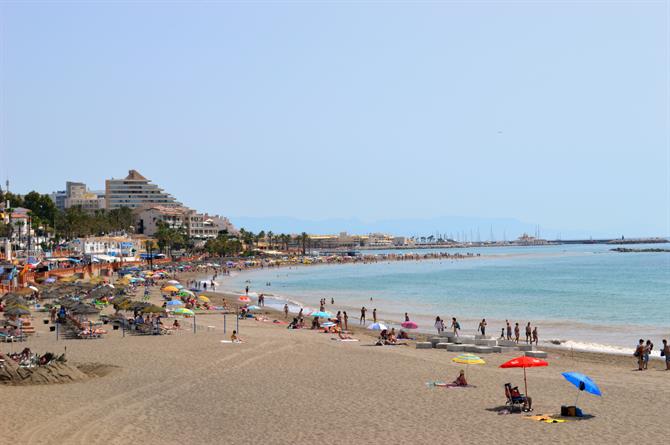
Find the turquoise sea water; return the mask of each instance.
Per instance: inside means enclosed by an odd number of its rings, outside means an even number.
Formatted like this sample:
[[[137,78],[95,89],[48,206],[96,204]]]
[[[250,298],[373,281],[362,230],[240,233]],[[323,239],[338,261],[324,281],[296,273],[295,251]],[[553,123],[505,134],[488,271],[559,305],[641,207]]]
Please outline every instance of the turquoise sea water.
[[[659,345],[661,337],[670,338],[670,253],[619,253],[609,251],[614,246],[600,245],[561,245],[557,246],[512,247],[448,250],[482,254],[478,257],[459,260],[434,260],[364,264],[324,265],[253,271],[230,277],[221,283],[226,290],[240,291],[249,279],[252,291],[269,293],[276,297],[274,304],[281,307],[287,299],[296,305],[314,308],[322,297],[335,299],[336,304],[327,310],[348,309],[351,318],[357,318],[361,305],[377,308],[380,318],[393,322],[400,320],[405,311],[426,330],[431,329],[435,315],[445,318],[458,317],[467,333],[474,333],[479,319],[486,318],[489,324],[489,334],[498,336],[506,318],[523,326],[529,321],[539,326],[541,338],[569,340],[568,344],[585,349],[606,349],[610,347],[630,347],[639,337],[651,338]],[[624,247],[670,248],[669,244]]]

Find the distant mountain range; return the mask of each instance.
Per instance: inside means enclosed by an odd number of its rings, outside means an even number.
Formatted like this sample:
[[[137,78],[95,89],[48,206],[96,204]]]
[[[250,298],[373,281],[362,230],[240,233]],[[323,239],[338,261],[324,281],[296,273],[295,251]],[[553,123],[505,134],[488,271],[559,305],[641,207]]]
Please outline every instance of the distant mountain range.
[[[514,239],[524,233],[535,235],[538,225],[531,223],[526,223],[513,218],[486,218],[451,216],[421,219],[415,218],[386,219],[374,221],[341,218],[314,220],[286,217],[240,217],[230,217],[236,227],[256,232],[263,230],[278,233],[336,234],[340,232],[346,232],[354,234],[365,234],[378,232],[401,236],[426,236],[440,234],[460,240],[483,241],[490,240],[493,231],[493,240]],[[540,226],[540,237],[548,239],[555,239],[559,236],[563,239],[569,239],[608,236],[602,233],[587,234],[582,231],[562,231],[548,228],[544,229]]]

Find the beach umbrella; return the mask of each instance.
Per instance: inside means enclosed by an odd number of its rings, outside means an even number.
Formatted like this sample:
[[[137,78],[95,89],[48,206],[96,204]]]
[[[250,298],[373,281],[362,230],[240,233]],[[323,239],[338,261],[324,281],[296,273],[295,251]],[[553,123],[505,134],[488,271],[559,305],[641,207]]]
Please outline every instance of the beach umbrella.
[[[179,291],[178,295],[180,296],[191,297],[196,295],[193,292],[183,289]]]
[[[99,313],[99,309],[98,309],[94,306],[88,304],[82,303],[80,303],[71,308],[71,312],[74,314],[82,315],[95,314]]]
[[[210,300],[207,296],[203,295],[199,295],[201,296],[198,296],[198,300],[204,302],[209,303],[210,301]]]
[[[473,354],[465,353],[451,359],[453,362],[461,364],[466,364],[466,371],[470,364],[474,365],[485,364],[485,361],[479,357]],[[466,373],[467,375],[467,370]]]
[[[247,308],[249,310],[259,310],[262,308],[256,305],[252,305]]]
[[[30,311],[28,309],[18,306],[14,306],[4,311],[4,315],[15,316],[30,315]]]
[[[373,330],[377,330],[381,331],[386,330],[389,328],[387,326],[379,322],[377,322],[368,326],[367,329]]]
[[[178,284],[180,284],[180,282],[176,280],[168,280],[167,283],[175,285]]]
[[[324,311],[317,311],[310,314],[311,317],[326,318],[332,318],[332,314],[329,313]]]
[[[417,329],[418,327],[417,323],[416,323],[412,321],[408,321],[401,323],[401,325],[403,328],[410,329]]]
[[[166,310],[156,305],[152,305],[142,309],[143,314],[144,313],[160,313],[165,311]]]
[[[238,300],[241,302],[249,302],[252,300],[249,297],[245,296],[240,296]]]
[[[567,381],[571,383],[578,388],[577,396],[575,402],[576,407],[579,396],[582,390],[597,396],[602,396],[601,390],[599,388],[591,378],[581,373],[575,372],[565,372],[561,374]]]
[[[178,289],[183,289],[184,287],[183,285],[179,284],[174,284],[173,286]]]
[[[499,366],[502,368],[523,368],[524,372],[524,381],[525,395],[528,397],[526,372],[526,368],[531,367],[539,367],[548,366],[548,362],[540,359],[525,356],[521,356],[508,361]]]
[[[331,327],[335,325],[337,323],[331,322],[325,322],[320,325],[323,327]]]
[[[171,300],[166,303],[166,306],[180,306],[184,305],[184,302],[180,300]]]
[[[193,316],[194,314],[194,312],[192,310],[184,308],[179,308],[174,311],[175,314],[189,316]]]
[[[171,285],[172,286],[167,286],[161,289],[164,291],[169,292],[177,292],[180,290],[176,287]]]
[[[33,286],[28,286],[28,288],[36,292],[40,290],[37,287]]]

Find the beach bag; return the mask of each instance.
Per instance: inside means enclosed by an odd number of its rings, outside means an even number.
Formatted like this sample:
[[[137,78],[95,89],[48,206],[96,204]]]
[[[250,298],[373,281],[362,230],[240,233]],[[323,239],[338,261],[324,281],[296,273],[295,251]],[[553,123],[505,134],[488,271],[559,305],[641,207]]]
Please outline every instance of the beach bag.
[[[634,353],[634,357],[639,357],[639,355],[640,355],[638,350],[637,349]]]

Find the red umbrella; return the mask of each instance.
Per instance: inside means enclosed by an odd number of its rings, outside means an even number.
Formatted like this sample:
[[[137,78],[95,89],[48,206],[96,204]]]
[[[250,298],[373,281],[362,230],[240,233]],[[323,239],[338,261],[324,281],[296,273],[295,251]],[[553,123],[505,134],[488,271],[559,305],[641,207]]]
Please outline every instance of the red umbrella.
[[[239,299],[240,302],[249,302],[252,300],[247,296],[240,296]]]
[[[536,358],[525,356],[521,356],[508,361],[499,366],[502,368],[524,368],[524,381],[525,393],[528,397],[527,385],[526,372],[526,368],[531,367],[535,367],[548,366],[548,362]]]
[[[408,321],[401,323],[401,325],[403,328],[410,329],[417,329],[418,327],[418,326],[415,322],[411,321]]]

